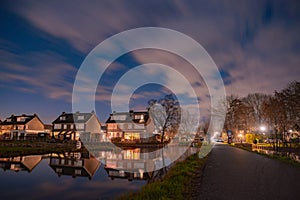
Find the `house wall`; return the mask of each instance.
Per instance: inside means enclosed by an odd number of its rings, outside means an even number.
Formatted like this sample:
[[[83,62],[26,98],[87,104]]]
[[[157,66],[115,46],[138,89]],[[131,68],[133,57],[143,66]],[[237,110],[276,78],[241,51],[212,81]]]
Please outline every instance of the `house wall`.
[[[31,130],[40,131],[44,131],[44,126],[42,122],[36,117],[35,117],[27,123],[25,127],[26,130]]]
[[[97,115],[92,115],[90,119],[86,122],[85,127],[85,132],[96,133],[100,133],[101,131],[101,125],[99,121],[96,116]]]

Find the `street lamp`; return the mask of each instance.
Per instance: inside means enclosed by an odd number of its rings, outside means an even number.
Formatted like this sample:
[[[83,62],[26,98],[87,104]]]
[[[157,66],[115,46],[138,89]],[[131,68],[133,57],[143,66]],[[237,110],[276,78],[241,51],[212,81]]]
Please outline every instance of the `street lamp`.
[[[266,141],[265,138],[266,140],[265,135],[266,127],[264,126],[260,126],[260,131],[262,132],[263,136],[262,138],[264,139],[264,143]]]
[[[266,127],[264,126],[260,126],[260,129],[263,133],[266,129]]]

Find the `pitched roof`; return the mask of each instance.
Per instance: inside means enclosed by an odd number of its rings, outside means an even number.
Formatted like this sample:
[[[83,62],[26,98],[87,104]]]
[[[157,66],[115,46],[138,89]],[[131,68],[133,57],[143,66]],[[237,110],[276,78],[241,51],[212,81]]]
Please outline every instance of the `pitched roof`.
[[[115,112],[109,115],[111,116],[107,119],[106,123],[133,123],[131,122],[138,123],[144,123],[148,121],[149,115],[147,111],[132,111],[132,110],[128,112]],[[135,119],[135,117],[133,117],[137,115],[143,115],[144,119],[142,122],[141,119]]]
[[[52,124],[44,124],[44,129],[46,129],[51,130],[52,128]]]
[[[29,115],[24,114],[20,115],[16,115],[18,116],[12,115],[4,120],[1,124],[2,125],[22,125],[26,124],[30,121],[36,117],[38,118],[38,120],[42,122],[38,117],[37,114]]]
[[[52,122],[53,124],[56,123],[54,124],[65,123],[74,123],[74,117],[76,117],[75,120],[76,123],[85,123],[92,117],[93,113],[79,113],[79,112],[72,114],[74,113],[67,113],[63,112],[57,119]],[[81,116],[82,116],[82,118],[78,117]]]

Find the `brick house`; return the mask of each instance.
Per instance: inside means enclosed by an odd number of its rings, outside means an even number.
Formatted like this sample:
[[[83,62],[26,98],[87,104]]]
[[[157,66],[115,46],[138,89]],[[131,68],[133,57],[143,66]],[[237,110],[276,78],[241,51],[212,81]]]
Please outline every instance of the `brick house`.
[[[100,142],[104,140],[105,140],[105,134],[101,128],[101,124],[94,112],[88,113],[84,113],[76,112],[75,114],[71,113],[67,113],[63,112],[57,119],[52,122],[52,136],[58,139],[63,140],[77,140],[81,139],[81,141],[96,142]]]
[[[1,167],[4,171],[9,170],[18,172],[21,171],[26,171],[30,172],[41,162],[42,158],[42,156],[40,155],[30,155],[28,156],[20,156],[4,158],[1,157],[0,160],[0,169]]]
[[[63,155],[53,154],[50,155],[50,160],[49,165],[60,177],[61,175],[72,176],[73,178],[80,177],[87,177],[91,179],[98,169],[100,167],[101,163],[94,157],[89,154],[85,153],[74,152],[70,153],[64,153]]]
[[[128,112],[116,112],[112,113],[106,122],[107,128],[107,137],[110,139],[119,138],[124,141],[133,141],[146,142],[150,140],[154,137],[155,130],[155,126],[152,119],[147,111],[140,111],[136,112],[132,110]]]
[[[28,136],[38,136],[39,133],[43,133],[44,131],[44,125],[42,121],[40,119],[37,114],[29,115],[24,114],[20,115],[17,116],[13,115],[12,115],[4,120],[1,124],[1,132],[2,138],[7,139],[25,139],[27,135]]]

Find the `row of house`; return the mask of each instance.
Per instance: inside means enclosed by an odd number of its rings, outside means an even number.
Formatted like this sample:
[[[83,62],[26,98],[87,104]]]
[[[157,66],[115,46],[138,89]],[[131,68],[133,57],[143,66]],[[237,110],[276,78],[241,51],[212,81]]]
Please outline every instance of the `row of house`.
[[[20,140],[33,137],[38,138],[49,136],[61,140],[79,140],[79,138],[83,141],[96,142],[111,141],[112,139],[116,139],[124,141],[138,141],[142,142],[152,140],[155,136],[155,126],[152,119],[147,111],[134,111],[132,110],[128,112],[113,112],[104,124],[102,124],[94,112],[88,113],[75,112],[77,113],[68,113],[62,112],[52,123],[52,125],[47,125],[43,123],[37,114],[29,115],[24,114],[16,116],[12,115],[3,121],[0,121],[0,139],[15,139]]]

